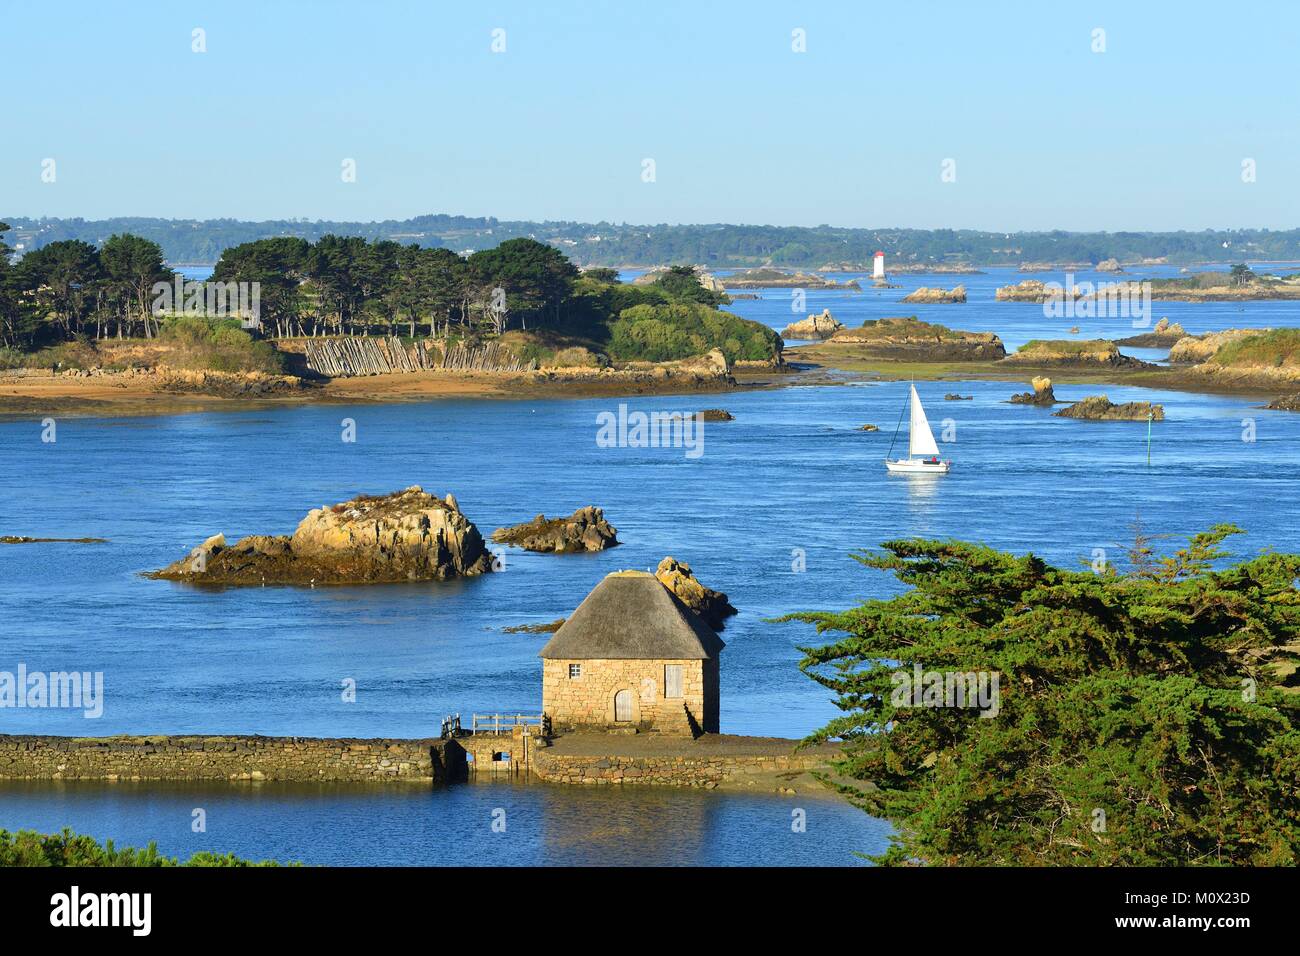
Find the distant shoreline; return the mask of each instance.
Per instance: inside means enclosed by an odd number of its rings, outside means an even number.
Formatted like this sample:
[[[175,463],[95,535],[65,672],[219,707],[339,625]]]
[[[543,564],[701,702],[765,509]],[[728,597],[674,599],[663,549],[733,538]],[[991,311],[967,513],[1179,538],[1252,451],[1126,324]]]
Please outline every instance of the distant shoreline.
[[[682,261],[683,250],[711,249],[713,258],[708,268],[750,268],[763,265],[810,270],[850,263],[869,265],[876,250],[883,250],[894,267],[957,264],[979,268],[1054,263],[1078,263],[1114,259],[1124,263],[1150,263],[1163,259],[1175,266],[1212,264],[1226,259],[1264,263],[1300,261],[1300,229],[1214,228],[1105,231],[1058,229],[949,229],[884,226],[781,225],[770,223],[629,223],[516,219],[431,213],[380,221],[305,219],[166,218],[153,216],[112,216],[89,220],[54,216],[0,216],[11,225],[13,242],[31,250],[53,240],[75,239],[95,243],[115,233],[130,232],[160,244],[168,261],[200,269],[229,249],[261,239],[292,236],[312,241],[330,235],[442,247],[461,253],[483,250],[510,238],[530,237],[559,249],[575,262],[604,267],[645,268]],[[754,249],[780,251],[805,257],[799,261],[770,262]]]

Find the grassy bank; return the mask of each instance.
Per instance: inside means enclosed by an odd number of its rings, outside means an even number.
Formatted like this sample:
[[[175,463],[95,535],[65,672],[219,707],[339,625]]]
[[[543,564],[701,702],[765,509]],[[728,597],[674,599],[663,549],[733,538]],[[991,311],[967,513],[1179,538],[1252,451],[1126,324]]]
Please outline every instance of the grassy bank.
[[[1210,360],[1215,365],[1230,368],[1255,367],[1300,369],[1300,328],[1282,328],[1244,336],[1226,343],[1217,350]]]

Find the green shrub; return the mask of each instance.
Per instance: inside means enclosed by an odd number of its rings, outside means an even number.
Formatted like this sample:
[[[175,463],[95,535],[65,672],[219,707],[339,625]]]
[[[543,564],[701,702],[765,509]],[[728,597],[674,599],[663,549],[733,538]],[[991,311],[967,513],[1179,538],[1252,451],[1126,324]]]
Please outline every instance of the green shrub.
[[[558,350],[550,361],[555,365],[561,367],[600,367],[608,363],[602,361],[602,356],[585,347],[579,346],[574,346]]]
[[[673,361],[700,355],[714,348],[720,348],[730,362],[741,360],[770,360],[780,354],[781,341],[776,332],[760,324],[696,303],[642,304],[623,310],[609,328],[610,355],[617,360]]]
[[[37,352],[22,354],[22,364],[29,368],[52,369],[87,369],[100,365],[100,357],[94,346],[79,339],[41,349]]]
[[[731,302],[725,293],[710,291],[703,286],[699,277],[692,266],[672,266],[653,281],[653,286],[660,290],[672,301],[694,302],[714,307]]]
[[[1300,365],[1300,328],[1282,328],[1246,336],[1224,343],[1210,360],[1219,365],[1266,366],[1279,367]]]
[[[200,316],[179,315],[166,318],[161,325],[159,340],[179,346],[167,363],[175,367],[226,372],[261,372],[269,374],[283,373],[283,358],[270,343],[258,340],[241,328],[238,320],[227,318],[214,319]]]
[[[145,849],[117,848],[111,839],[102,845],[90,836],[76,834],[68,827],[60,833],[51,835],[25,830],[14,833],[0,828],[0,867],[171,867],[175,866],[222,867],[279,866],[275,861],[255,862],[241,859],[232,854],[220,854],[204,851],[195,854],[186,862],[159,854],[155,843],[150,842]]]

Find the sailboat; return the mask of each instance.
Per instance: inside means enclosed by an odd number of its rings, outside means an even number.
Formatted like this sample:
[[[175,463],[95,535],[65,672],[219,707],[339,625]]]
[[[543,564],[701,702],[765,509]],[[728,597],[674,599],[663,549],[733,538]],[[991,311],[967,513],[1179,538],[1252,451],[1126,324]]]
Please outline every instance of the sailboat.
[[[910,387],[910,409],[908,455],[905,459],[886,458],[885,463],[889,472],[916,474],[945,474],[950,470],[951,462],[939,460],[939,451],[918,394],[913,383]],[[890,454],[894,444],[891,440]]]

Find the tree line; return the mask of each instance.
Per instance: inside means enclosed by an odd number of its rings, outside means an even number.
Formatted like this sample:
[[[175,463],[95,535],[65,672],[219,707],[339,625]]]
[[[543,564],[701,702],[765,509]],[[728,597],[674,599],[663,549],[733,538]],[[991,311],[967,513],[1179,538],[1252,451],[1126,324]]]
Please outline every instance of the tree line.
[[[17,263],[11,263],[11,251],[3,239],[8,226],[0,222],[0,347],[29,348],[46,342],[88,337],[154,337],[159,329],[158,318],[150,312],[154,284],[173,280],[157,244],[133,235],[113,235],[100,247],[75,239],[52,243],[24,255]]]
[[[248,353],[253,341],[233,320],[254,318],[219,306],[235,298],[243,309],[245,295],[208,296],[215,286],[256,288],[255,318],[262,337],[390,334],[465,339],[525,331],[512,344],[524,357],[546,362],[565,349],[586,349],[586,361],[672,361],[720,349],[729,360],[774,360],[783,348],[779,336],[765,325],[717,310],[728,296],[704,287],[692,266],[672,266],[647,284],[621,284],[614,269],[597,267],[581,272],[555,247],[521,236],[463,257],[447,249],[329,234],[313,243],[294,237],[259,239],[226,249],[207,283],[184,283],[166,263],[159,245],[138,235],[113,235],[98,247],[78,239],[59,240],[30,252],[12,264],[7,246],[0,242],[0,348],[30,352],[67,342],[92,343],[107,339],[168,337],[198,344],[236,346]],[[220,332],[221,342],[206,341]]]
[[[212,275],[214,281],[256,282],[260,285],[261,321],[275,335],[368,334],[377,330],[436,335],[480,330],[500,334],[508,328],[559,322],[579,271],[559,250],[529,238],[516,238],[465,257],[444,248],[430,248],[390,241],[328,235],[313,243],[292,236],[255,240],[225,250]]]
[[[376,331],[445,334],[451,330],[503,332],[508,328],[560,322],[579,271],[560,251],[531,239],[517,238],[465,257],[445,249],[328,235],[313,243],[290,237],[254,240],[224,250],[210,281],[258,283],[261,327],[273,335],[369,334]],[[80,239],[64,239],[44,245],[11,262],[11,250],[3,241],[6,226],[0,223],[0,347],[24,349],[72,339],[155,338],[164,318],[157,307],[159,287],[170,287],[176,278],[158,243],[132,234],[114,234],[97,247]]]

